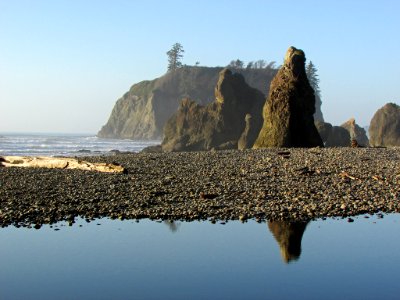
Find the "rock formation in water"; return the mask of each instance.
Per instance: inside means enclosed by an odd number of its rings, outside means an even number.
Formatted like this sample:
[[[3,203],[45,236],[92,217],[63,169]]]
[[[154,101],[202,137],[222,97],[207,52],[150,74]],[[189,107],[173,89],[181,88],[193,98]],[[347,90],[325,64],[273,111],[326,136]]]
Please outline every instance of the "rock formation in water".
[[[370,123],[369,130],[370,141],[370,145],[374,147],[381,146],[400,146],[400,107],[396,104],[392,103],[388,103],[378,110],[374,115]]]
[[[162,147],[164,151],[194,151],[216,149],[238,149],[238,141],[242,136],[247,141],[240,143],[252,146],[257,136],[262,124],[262,107],[264,103],[264,95],[256,89],[250,87],[245,81],[243,76],[237,73],[233,73],[228,69],[224,69],[220,73],[218,82],[215,91],[215,101],[205,106],[200,105],[193,101],[187,98],[182,101],[178,110],[167,122],[164,129],[164,139],[162,143]]]
[[[98,137],[109,138],[148,139],[161,139],[164,126],[166,122],[178,108],[183,98],[189,98],[194,100],[201,105],[205,105],[214,101],[214,88],[218,80],[219,72],[224,68],[218,67],[213,68],[207,67],[200,67],[186,66],[173,72],[169,72],[162,77],[149,81],[144,81],[133,85],[129,91],[121,98],[116,102],[108,121],[98,133]],[[269,85],[277,70],[269,67],[261,69],[235,69],[235,72],[240,72],[244,77],[247,84],[257,89],[266,95],[268,94]],[[316,106],[316,114],[321,111],[321,106]]]
[[[314,91],[310,85],[305,72],[305,56],[304,52],[291,46],[287,51],[283,65],[272,81],[270,87],[269,95],[263,110],[264,124],[253,148],[278,147],[309,147],[324,146],[316,128],[314,123],[315,103],[315,98]]]
[[[356,124],[355,120],[356,119],[352,118],[351,119],[341,125],[341,127],[345,129],[349,132],[350,138],[351,141],[355,140],[359,146],[360,146],[364,147],[369,146],[369,142],[365,129]]]
[[[301,254],[301,243],[304,232],[307,226],[308,222],[296,222],[274,221],[269,221],[268,224],[269,229],[275,238],[279,245],[282,258],[284,262],[289,263],[292,261],[295,261],[299,259]]]

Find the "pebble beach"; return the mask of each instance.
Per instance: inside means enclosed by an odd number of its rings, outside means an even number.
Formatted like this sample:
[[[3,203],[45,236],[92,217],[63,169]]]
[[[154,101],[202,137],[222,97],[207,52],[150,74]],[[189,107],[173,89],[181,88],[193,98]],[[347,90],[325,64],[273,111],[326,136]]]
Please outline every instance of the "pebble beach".
[[[0,225],[4,227],[8,225],[39,228],[44,224],[53,224],[60,221],[68,221],[71,226],[78,217],[91,221],[99,218],[126,219],[180,220],[184,221],[203,220],[214,222],[225,222],[231,220],[290,220],[303,221],[327,217],[348,217],[365,214],[400,212],[400,148],[291,148],[287,149],[272,149],[166,153],[142,153],[78,158],[91,162],[118,163],[126,169],[125,174],[109,174],[89,171],[35,168],[0,167]]]

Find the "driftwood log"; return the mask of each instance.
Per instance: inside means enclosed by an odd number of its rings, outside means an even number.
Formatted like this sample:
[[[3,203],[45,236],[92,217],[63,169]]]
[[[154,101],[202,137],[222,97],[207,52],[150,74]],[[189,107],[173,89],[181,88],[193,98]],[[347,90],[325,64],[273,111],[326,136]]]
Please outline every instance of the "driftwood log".
[[[20,167],[43,168],[73,169],[78,169],[82,170],[103,172],[108,173],[124,173],[124,167],[115,164],[99,163],[92,163],[71,158],[44,157],[37,157],[15,156],[0,156],[0,167]]]

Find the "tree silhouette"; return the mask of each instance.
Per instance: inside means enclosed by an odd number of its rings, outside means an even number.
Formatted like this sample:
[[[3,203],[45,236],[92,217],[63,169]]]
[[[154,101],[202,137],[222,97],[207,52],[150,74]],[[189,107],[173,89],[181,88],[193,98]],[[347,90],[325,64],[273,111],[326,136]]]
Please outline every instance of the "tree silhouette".
[[[311,86],[314,90],[316,96],[320,97],[321,91],[320,93],[319,82],[321,80],[319,80],[317,72],[318,71],[314,64],[313,64],[311,60],[307,65],[306,67],[306,71],[307,77]]]
[[[239,59],[235,59],[237,60],[233,60],[229,63],[228,67],[230,68],[237,69],[243,69],[244,65],[244,62]]]
[[[166,53],[168,57],[168,72],[173,71],[183,66],[181,60],[183,56],[182,52],[183,53],[184,52],[183,47],[180,43],[175,43],[170,50]]]

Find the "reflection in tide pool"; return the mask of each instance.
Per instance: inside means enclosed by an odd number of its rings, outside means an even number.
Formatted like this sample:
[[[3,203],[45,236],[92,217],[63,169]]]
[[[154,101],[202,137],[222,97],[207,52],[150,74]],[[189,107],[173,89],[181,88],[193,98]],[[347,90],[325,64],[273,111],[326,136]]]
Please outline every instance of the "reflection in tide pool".
[[[383,219],[358,217],[353,224],[343,220],[314,221],[307,223],[268,222],[268,224],[229,222],[225,225],[202,222],[184,223],[180,222],[124,221],[100,220],[89,223],[81,220],[71,227],[61,224],[52,227],[44,226],[39,230],[9,227],[0,229],[0,299],[246,299],[250,298],[289,299],[398,299],[398,272],[400,265],[400,215],[392,214]]]
[[[301,254],[301,243],[304,232],[307,226],[308,222],[295,222],[273,221],[268,222],[268,226],[270,230],[274,236],[280,247],[281,255],[283,260],[287,263],[293,261],[298,260]]]

